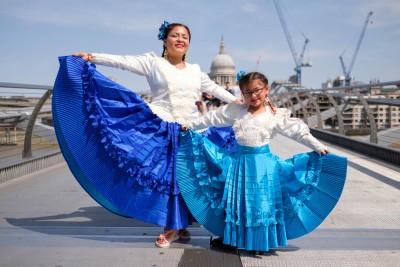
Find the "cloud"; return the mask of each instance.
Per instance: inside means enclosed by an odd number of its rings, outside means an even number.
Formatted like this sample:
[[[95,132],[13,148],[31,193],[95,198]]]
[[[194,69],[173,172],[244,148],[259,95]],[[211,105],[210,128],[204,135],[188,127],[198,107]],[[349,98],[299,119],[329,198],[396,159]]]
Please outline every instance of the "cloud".
[[[251,3],[247,2],[243,4],[240,7],[241,10],[247,13],[254,13],[258,11],[258,7],[255,5]]]
[[[369,3],[367,3],[361,7],[361,9],[365,9],[391,16],[395,17],[393,18],[397,18],[400,16],[400,8],[399,1],[397,0],[381,0],[379,1],[372,1]],[[396,20],[399,21],[398,19]]]

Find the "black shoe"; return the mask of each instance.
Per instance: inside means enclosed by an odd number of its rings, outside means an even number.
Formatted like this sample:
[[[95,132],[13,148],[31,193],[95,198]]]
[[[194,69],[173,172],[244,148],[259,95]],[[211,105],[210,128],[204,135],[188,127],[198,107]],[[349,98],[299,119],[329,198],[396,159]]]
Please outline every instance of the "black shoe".
[[[210,247],[213,248],[227,249],[231,250],[235,250],[236,248],[236,247],[228,245],[223,243],[223,237],[219,237],[214,239],[213,240],[211,236],[210,239]]]
[[[224,238],[220,237],[213,239],[211,236],[210,238],[210,247],[222,247],[224,245],[223,243],[223,239]]]

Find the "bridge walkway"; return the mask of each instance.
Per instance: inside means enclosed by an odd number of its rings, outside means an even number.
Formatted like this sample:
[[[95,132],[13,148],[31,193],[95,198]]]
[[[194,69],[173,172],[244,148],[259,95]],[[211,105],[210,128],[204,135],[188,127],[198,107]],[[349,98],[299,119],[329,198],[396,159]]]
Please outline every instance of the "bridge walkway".
[[[334,266],[400,266],[400,166],[389,165],[328,143],[331,152],[348,157],[348,176],[342,197],[335,209],[323,223],[312,233],[304,237],[290,241],[289,246],[274,250],[264,255],[254,255],[244,251],[210,249],[209,245],[210,233],[197,224],[190,228],[192,240],[175,242],[169,249],[159,249],[154,246],[155,237],[162,231],[161,227],[114,215],[102,208],[88,196],[76,181],[65,162],[0,184],[0,266],[49,266],[53,267],[106,266],[188,266],[192,267],[201,266]],[[271,144],[271,150],[283,158],[310,150],[295,141],[279,135]]]

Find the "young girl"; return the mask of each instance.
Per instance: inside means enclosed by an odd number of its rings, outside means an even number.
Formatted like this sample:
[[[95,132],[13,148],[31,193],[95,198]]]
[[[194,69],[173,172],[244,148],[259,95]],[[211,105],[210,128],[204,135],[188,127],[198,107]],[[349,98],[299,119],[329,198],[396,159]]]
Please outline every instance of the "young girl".
[[[267,251],[271,248],[287,245],[287,240],[301,236],[312,231],[323,221],[338,201],[344,184],[346,173],[346,159],[328,153],[328,149],[311,135],[309,129],[300,119],[290,118],[290,112],[283,108],[275,109],[266,101],[269,89],[267,78],[262,73],[254,72],[240,75],[239,86],[244,97],[245,105],[229,104],[207,114],[203,117],[192,121],[185,126],[192,129],[202,129],[208,126],[225,126],[232,125],[238,143],[237,152],[230,152],[218,147],[203,136],[191,131],[182,134],[177,163],[177,175],[182,194],[192,214],[204,227],[216,235],[223,236],[223,243],[243,249],[258,251]],[[284,161],[270,152],[268,144],[271,138],[278,133],[291,137],[310,147],[317,152],[299,154],[288,160]]]

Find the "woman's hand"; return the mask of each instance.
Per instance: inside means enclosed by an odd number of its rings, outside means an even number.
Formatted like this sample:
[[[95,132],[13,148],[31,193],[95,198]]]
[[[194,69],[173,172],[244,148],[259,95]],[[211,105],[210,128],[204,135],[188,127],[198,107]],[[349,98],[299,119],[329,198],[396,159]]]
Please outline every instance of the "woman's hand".
[[[81,53],[77,53],[71,54],[73,55],[71,56],[80,57],[86,61],[90,61],[91,59],[91,54],[89,53],[79,52]]]
[[[241,105],[244,103],[240,100],[238,99],[233,102],[236,104]]]

